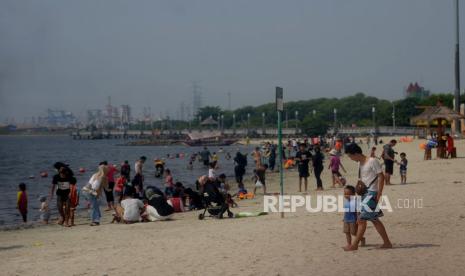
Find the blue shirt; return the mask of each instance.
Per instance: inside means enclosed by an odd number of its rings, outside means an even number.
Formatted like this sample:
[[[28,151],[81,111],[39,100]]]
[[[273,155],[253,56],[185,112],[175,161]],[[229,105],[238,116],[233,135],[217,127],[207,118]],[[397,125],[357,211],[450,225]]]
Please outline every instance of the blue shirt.
[[[344,205],[343,205],[346,210],[344,213],[344,222],[349,223],[355,223],[357,219],[356,204],[356,200],[354,199],[350,200],[344,199]]]

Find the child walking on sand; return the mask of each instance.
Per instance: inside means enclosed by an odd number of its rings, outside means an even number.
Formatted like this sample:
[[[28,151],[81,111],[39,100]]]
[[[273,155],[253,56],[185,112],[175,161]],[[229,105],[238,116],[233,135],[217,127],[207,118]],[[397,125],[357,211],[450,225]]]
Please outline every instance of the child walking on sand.
[[[19,186],[19,190],[17,194],[17,208],[19,211],[22,217],[24,223],[28,222],[27,221],[27,210],[28,212],[27,203],[28,203],[26,189],[26,184],[24,183],[20,183]]]
[[[75,216],[75,212],[79,204],[79,194],[77,189],[77,185],[70,185],[70,226],[75,226],[74,220]]]
[[[345,184],[344,179],[341,174],[339,170],[340,170],[340,168],[345,172],[343,173],[347,173],[344,167],[341,162],[340,158],[337,151],[333,149],[329,153],[331,157],[329,166],[327,168],[331,170],[332,176],[332,188],[335,188],[336,183],[337,184],[341,187]]]
[[[406,184],[407,174],[407,170],[408,160],[406,159],[406,155],[403,151],[400,155],[401,160],[398,163],[400,167],[401,183],[402,184]]]
[[[46,196],[43,196],[39,199],[41,203],[40,211],[41,213],[40,218],[42,222],[42,223],[47,224],[49,223],[50,215],[50,211]]]
[[[352,243],[352,236],[356,237],[357,233],[357,202],[355,198],[355,187],[347,184],[344,188],[344,207],[343,230],[344,234],[345,232],[347,243],[347,247],[350,247]],[[361,246],[365,246],[365,238],[363,237],[360,242],[361,242]]]

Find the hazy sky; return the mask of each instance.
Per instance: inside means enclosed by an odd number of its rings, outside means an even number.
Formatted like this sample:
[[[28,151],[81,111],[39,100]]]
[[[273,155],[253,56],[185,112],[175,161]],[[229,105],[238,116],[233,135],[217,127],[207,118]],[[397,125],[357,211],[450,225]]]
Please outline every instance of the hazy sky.
[[[155,114],[170,112],[173,116],[182,101],[190,105],[192,101],[191,81],[199,81],[203,92],[203,104],[227,106],[227,92],[231,90],[233,107],[274,101],[274,85],[284,86],[286,100],[308,99],[318,97],[340,97],[360,91],[387,99],[395,99],[403,96],[403,89],[411,81],[416,81],[435,92],[454,91],[454,0],[337,0],[275,0],[216,0],[206,1],[184,0],[149,1],[83,0],[0,0],[0,119],[41,115],[47,107],[67,109],[83,116],[85,109],[102,108],[111,94],[114,104],[131,104],[136,115],[141,114],[143,106],[150,106]],[[465,1],[459,12],[464,19]],[[465,25],[462,24],[461,37],[465,37]],[[465,54],[462,46],[462,66]]]

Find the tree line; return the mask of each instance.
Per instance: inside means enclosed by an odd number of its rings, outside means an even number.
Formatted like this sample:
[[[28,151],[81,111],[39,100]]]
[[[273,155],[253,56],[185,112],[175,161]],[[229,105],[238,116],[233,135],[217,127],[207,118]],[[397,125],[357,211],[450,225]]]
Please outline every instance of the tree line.
[[[420,106],[434,106],[439,102],[451,108],[453,104],[453,94],[433,94],[423,99],[408,97],[399,100],[391,101],[367,95],[363,93],[358,93],[354,95],[340,98],[321,98],[305,100],[286,102],[283,118],[284,126],[301,128],[304,133],[311,135],[318,135],[326,133],[327,129],[335,125],[340,126],[373,126],[373,118],[376,125],[381,126],[389,126],[393,124],[393,112],[395,108],[395,120],[397,126],[410,126],[410,118],[419,114],[424,110]],[[200,122],[210,117],[220,122],[220,127],[227,128],[248,128],[261,128],[265,122],[265,127],[276,127],[277,115],[275,103],[268,103],[257,106],[247,106],[232,110],[224,110],[218,106],[206,106],[200,109],[191,122],[180,121],[160,122],[155,123],[154,128],[177,128],[198,127]],[[373,107],[375,112],[373,117]]]

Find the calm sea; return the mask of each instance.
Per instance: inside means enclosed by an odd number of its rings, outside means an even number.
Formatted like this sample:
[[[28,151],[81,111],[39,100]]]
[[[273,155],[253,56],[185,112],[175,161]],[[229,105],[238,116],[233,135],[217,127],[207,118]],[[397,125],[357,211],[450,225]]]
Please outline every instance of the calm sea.
[[[144,168],[145,180],[144,186],[153,185],[162,187],[162,180],[154,177],[154,168],[152,160],[156,157],[166,158],[167,154],[174,155],[182,153],[187,156],[183,158],[166,159],[166,168],[170,168],[176,181],[181,181],[187,186],[193,186],[197,177],[208,172],[199,162],[195,162],[193,171],[186,169],[188,162],[188,156],[203,149],[198,147],[172,146],[119,146],[125,142],[121,140],[74,140],[70,137],[64,136],[51,137],[45,136],[0,136],[0,196],[0,225],[6,225],[20,223],[21,219],[16,208],[16,199],[19,182],[25,182],[27,186],[29,205],[28,221],[35,221],[39,219],[39,211],[40,203],[38,199],[41,195],[48,195],[51,187],[52,176],[56,173],[52,165],[59,160],[69,164],[74,171],[80,188],[86,184],[90,177],[95,171],[99,162],[106,160],[111,163],[120,165],[124,160],[129,160],[132,170],[134,170],[134,163],[140,156],[145,155],[148,159]],[[238,149],[244,153],[252,151],[252,147],[238,146],[224,147],[224,153],[218,153],[220,160],[218,173],[225,173],[233,182],[233,161],[224,159],[227,151],[233,156]],[[48,178],[39,177],[42,171],[48,172]],[[218,147],[208,148],[212,153],[220,151]],[[50,205],[53,213],[56,204],[54,200]],[[79,173],[79,168],[86,168],[86,173]],[[251,170],[251,165],[247,170]],[[30,176],[35,176],[31,180]]]

